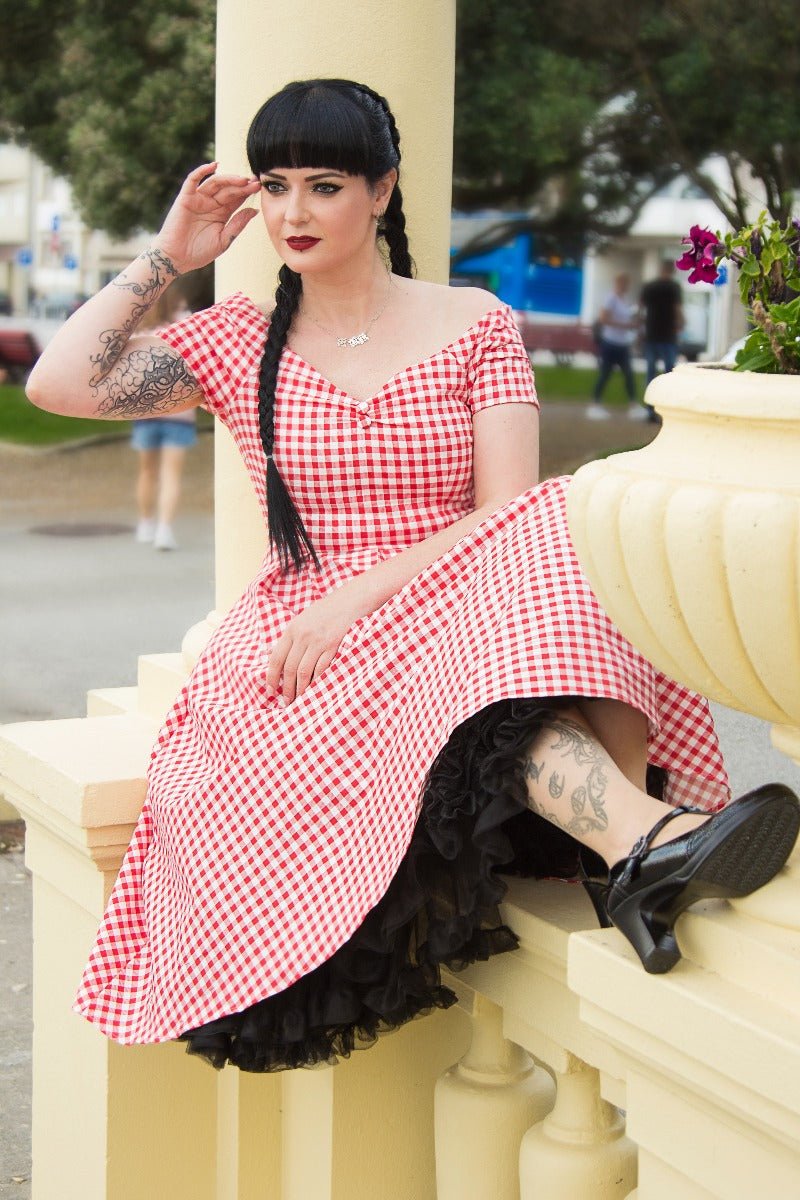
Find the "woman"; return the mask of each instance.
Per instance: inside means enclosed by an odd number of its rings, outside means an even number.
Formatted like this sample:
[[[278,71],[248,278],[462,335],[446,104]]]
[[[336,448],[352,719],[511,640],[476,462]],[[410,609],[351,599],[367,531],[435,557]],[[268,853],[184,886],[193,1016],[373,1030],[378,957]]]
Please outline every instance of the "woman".
[[[398,179],[399,137],[386,101],[361,84],[329,80],[290,84],[260,109],[247,137],[252,178],[219,174],[213,162],[190,173],[154,245],[67,324],[30,379],[31,399],[60,411],[115,417],[181,411],[203,402],[232,430],[262,502],[266,469],[271,554],[213,637],[159,735],[151,761],[148,796],[84,977],[76,1009],[122,1043],[181,1038],[212,1063],[262,1071],[331,1061],[416,1015],[456,1001],[438,974],[518,944],[496,909],[505,889],[497,871],[589,877],[599,914],[626,932],[648,970],[667,971],[680,957],[672,929],[677,913],[700,896],[741,894],[765,883],[786,859],[798,830],[798,800],[781,786],[765,788],[724,809],[728,787],[705,701],[656,673],[609,623],[578,568],[564,519],[565,479],[537,484],[537,406],[529,362],[508,308],[484,291],[441,287],[413,279]],[[262,220],[285,265],[269,319],[241,293],[152,337],[132,336],[139,320],[172,278],[217,258],[256,214],[240,204],[260,191]],[[647,767],[663,781],[666,802],[646,792]]]
[[[195,412],[193,408],[164,416],[141,418],[133,422],[131,444],[138,454],[136,497],[138,516],[135,539],[140,543],[151,544],[158,550],[172,550],[177,548],[173,525],[181,490],[181,482],[187,450],[196,444],[197,437]],[[148,330],[154,332],[190,313],[184,298],[174,286],[162,294],[137,325],[141,332]]]

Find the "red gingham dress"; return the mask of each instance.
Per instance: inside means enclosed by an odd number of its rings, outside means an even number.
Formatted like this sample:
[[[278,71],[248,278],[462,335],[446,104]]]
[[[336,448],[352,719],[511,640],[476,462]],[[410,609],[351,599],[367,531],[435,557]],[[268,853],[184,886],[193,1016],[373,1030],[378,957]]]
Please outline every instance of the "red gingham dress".
[[[275,457],[322,562],[322,570],[283,573],[268,554],[252,583],[218,627],[164,724],[152,754],[148,795],[84,974],[75,1009],[121,1043],[163,1041],[277,995],[321,965],[343,947],[387,891],[410,845],[427,773],[457,726],[490,705],[516,697],[608,696],[635,706],[650,719],[649,760],[668,771],[667,800],[716,809],[729,798],[726,777],[706,702],[657,672],[613,626],[590,590],[573,553],[565,517],[566,477],[547,480],[505,505],[420,573],[378,610],[355,621],[326,672],[285,710],[264,685],[269,649],[290,618],[337,584],[446,527],[472,510],[472,413],[496,404],[537,404],[530,363],[509,308],[500,304],[449,345],[391,378],[369,401],[354,400],[286,347],[278,372]],[[256,390],[267,319],[247,297],[240,293],[159,333],[182,355],[203,390],[207,405],[232,431],[263,507],[265,463],[258,427]]]

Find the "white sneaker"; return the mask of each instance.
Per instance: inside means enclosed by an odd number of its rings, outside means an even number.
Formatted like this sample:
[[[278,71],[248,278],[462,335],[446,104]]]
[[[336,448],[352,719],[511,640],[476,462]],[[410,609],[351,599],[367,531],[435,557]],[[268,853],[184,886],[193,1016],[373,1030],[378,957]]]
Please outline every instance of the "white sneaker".
[[[647,409],[644,405],[637,402],[631,402],[628,408],[628,415],[629,419],[639,421],[645,421],[649,420],[649,413]]]
[[[143,518],[138,521],[135,536],[135,540],[139,543],[152,543],[156,533],[156,520]]]
[[[155,531],[153,542],[154,547],[159,550],[172,550],[177,549],[177,543],[171,526],[164,523],[159,523]]]
[[[588,420],[608,420],[610,415],[607,409],[603,404],[596,402],[591,402],[587,408],[585,414]]]

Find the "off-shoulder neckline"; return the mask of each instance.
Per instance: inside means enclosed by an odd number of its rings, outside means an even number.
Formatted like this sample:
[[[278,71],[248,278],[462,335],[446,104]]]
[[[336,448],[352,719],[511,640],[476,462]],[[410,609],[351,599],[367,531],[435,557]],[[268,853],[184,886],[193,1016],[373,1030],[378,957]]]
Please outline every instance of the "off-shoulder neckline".
[[[372,401],[383,394],[392,384],[412,371],[420,369],[441,356],[453,350],[473,335],[492,318],[503,314],[511,316],[511,307],[503,302],[499,303],[469,326],[456,338],[423,358],[400,369],[387,379],[377,390],[367,397],[356,397],[329,379],[288,345],[284,346],[284,354],[288,352],[294,360],[313,374],[329,388],[355,403],[364,403]],[[228,296],[227,301],[241,299],[250,307],[266,322],[268,317],[249,296],[240,291]]]

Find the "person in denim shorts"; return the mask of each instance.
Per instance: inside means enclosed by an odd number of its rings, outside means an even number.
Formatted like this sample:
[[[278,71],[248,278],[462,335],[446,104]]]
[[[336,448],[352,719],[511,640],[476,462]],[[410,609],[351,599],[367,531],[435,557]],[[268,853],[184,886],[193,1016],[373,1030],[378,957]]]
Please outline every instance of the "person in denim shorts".
[[[167,416],[134,420],[131,445],[138,452],[139,466],[136,488],[138,514],[136,540],[162,550],[177,549],[177,544],[173,530],[173,523],[179,499],[186,452],[197,440],[195,409]],[[152,330],[162,327],[189,314],[184,298],[170,289],[152,309]]]

